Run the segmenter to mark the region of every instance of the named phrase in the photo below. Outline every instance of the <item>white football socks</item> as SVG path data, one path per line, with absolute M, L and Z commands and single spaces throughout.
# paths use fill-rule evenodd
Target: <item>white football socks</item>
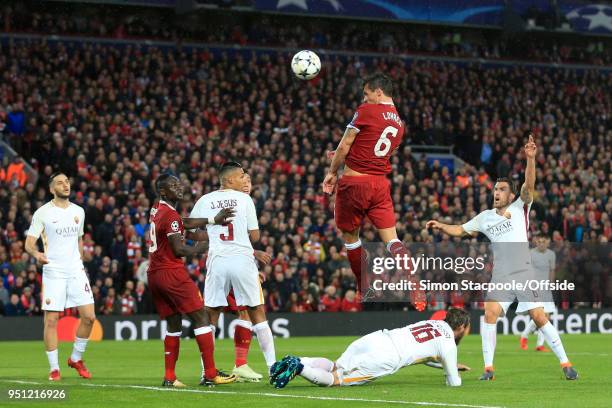
M 484 362 L 484 366 L 487 367 L 493 366 L 493 363 L 496 345 L 496 336 L 497 334 L 496 329 L 497 323 L 491 324 L 484 322 L 482 323 L 481 330 L 482 350 Z
M 538 330 L 537 333 L 537 342 L 536 347 L 540 347 L 544 345 L 545 339 L 545 337 L 541 330 Z
M 334 362 L 328 359 L 324 358 L 317 357 L 313 358 L 305 357 L 300 358 L 302 365 L 310 367 L 322 369 L 328 372 L 332 372 L 334 367 Z
M 305 365 L 300 375 L 307 380 L 314 384 L 322 386 L 330 386 L 334 384 L 334 377 L 332 373 L 323 369 Z
M 545 338 L 547 343 L 558 358 L 561 364 L 569 362 L 569 360 L 566 354 L 561 340 L 558 332 L 556 328 L 548 321 L 545 325 L 539 328 L 540 332 L 542 333 Z
M 273 336 L 271 330 L 267 321 L 262 322 L 252 326 L 252 331 L 256 334 L 260 347 L 269 370 L 276 361 L 275 353 L 275 349 Z
M 54 349 L 56 350 L 46 352 L 48 358 L 50 369 L 50 371 L 59 370 L 58 355 L 58 349 Z
M 536 330 L 537 330 L 537 327 L 534 321 L 532 320 L 530 320 L 528 324 L 526 326 L 521 335 L 522 338 L 528 338 L 530 334 Z
M 72 353 L 70 359 L 74 362 L 76 362 L 82 359 L 82 355 L 85 351 L 88 342 L 88 338 L 82 338 L 76 337 L 75 340 L 73 347 Z

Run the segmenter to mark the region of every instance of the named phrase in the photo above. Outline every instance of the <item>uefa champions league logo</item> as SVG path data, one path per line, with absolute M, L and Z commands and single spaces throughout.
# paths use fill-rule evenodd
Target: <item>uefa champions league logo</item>
M 586 30 L 597 30 L 599 31 L 604 30 L 612 32 L 612 6 L 601 4 L 593 4 L 578 8 L 571 11 L 566 16 L 574 28 Z

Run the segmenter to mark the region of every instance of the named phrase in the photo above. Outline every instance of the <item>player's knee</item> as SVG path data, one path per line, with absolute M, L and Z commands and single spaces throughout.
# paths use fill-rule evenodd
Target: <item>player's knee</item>
M 533 309 L 530 313 L 531 317 L 536 324 L 537 328 L 544 326 L 548 321 L 547 315 L 544 312 L 542 308 L 537 308 L 539 309 Z
M 44 323 L 45 327 L 50 328 L 56 328 L 58 323 L 59 317 L 60 316 L 55 314 L 52 314 L 45 316 Z
M 91 315 L 87 315 L 81 316 L 81 324 L 85 325 L 86 326 L 93 326 L 95 322 L 96 318 L 95 314 L 89 314 Z
M 490 323 L 495 323 L 500 315 L 500 313 L 498 309 L 494 308 L 486 308 L 484 316 L 485 322 Z

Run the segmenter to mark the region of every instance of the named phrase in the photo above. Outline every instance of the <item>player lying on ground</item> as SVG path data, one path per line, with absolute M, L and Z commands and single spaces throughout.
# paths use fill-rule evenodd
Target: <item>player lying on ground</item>
M 362 275 L 362 262 L 365 257 L 359 236 L 360 228 L 364 218 L 368 217 L 377 229 L 380 237 L 389 252 L 394 256 L 408 257 L 407 250 L 397 236 L 395 213 L 391 195 L 391 184 L 387 176 L 391 171 L 390 157 L 400 144 L 404 136 L 405 126 L 399 115 L 393 102 L 394 84 L 388 76 L 378 73 L 365 78 L 363 89 L 363 104 L 359 106 L 352 120 L 347 126 L 343 136 L 336 150 L 327 156 L 332 158 L 331 164 L 322 186 L 325 193 L 332 194 L 338 183 L 334 213 L 337 227 L 341 230 L 347 251 L 347 255 L 359 289 L 368 287 L 367 277 Z M 416 291 L 411 294 L 411 301 L 418 310 L 423 311 L 427 303 L 423 293 Z M 338 182 L 338 172 L 344 164 L 343 174 Z M 407 276 L 407 280 L 416 278 Z
M 493 209 L 485 210 L 463 225 L 451 225 L 432 220 L 426 223 L 426 228 L 436 229 L 454 237 L 470 236 L 475 237 L 480 233 L 484 233 L 492 243 L 494 259 L 492 281 L 506 282 L 510 279 L 518 280 L 522 276 L 534 278 L 535 274 L 532 267 L 527 234 L 529 223 L 529 214 L 534 195 L 536 174 L 535 163 L 537 148 L 531 134 L 524 149 L 527 159 L 525 179 L 518 198 L 514 201 L 516 196 L 512 181 L 506 178 L 499 178 L 494 187 L 494 198 Z M 528 313 L 541 331 L 559 360 L 566 379 L 575 380 L 578 376 L 567 356 L 557 330 L 550 322 L 545 313 L 540 293 L 533 293 L 533 291 L 503 291 L 489 295 L 485 304 L 485 320 L 481 329 L 484 370 L 481 380 L 494 380 L 493 360 L 496 346 L 497 322 L 499 317 L 505 315 L 509 307 L 514 301 L 518 299 L 517 314 Z
M 243 192 L 245 184 L 245 174 L 240 164 L 235 162 L 227 162 L 221 168 L 219 174 L 221 188 L 203 196 L 197 201 L 191 213 L 191 217 L 207 218 L 222 208 L 232 208 L 236 212 L 232 220 L 222 225 L 207 225 L 207 232 L 209 239 L 204 301 L 209 313 L 218 315 L 223 308 L 228 306 L 227 296 L 232 288 L 237 306 L 245 306 L 269 370 L 275 360 L 275 350 L 273 336 L 265 315 L 264 301 L 252 244 L 260 239 L 260 234 L 255 206 L 251 197 Z
M 228 375 L 216 369 L 214 358 L 214 338 L 208 322 L 201 293 L 187 272 L 182 257 L 198 255 L 204 253 L 209 246 L 202 242 L 193 247 L 185 244 L 183 221 L 175 208 L 177 203 L 183 196 L 184 186 L 175 176 L 164 174 L 157 179 L 155 184 L 160 199 L 151 210 L 150 219 L 150 261 L 147 273 L 149 286 L 156 309 L 161 318 L 167 320 L 167 331 L 164 341 L 165 363 L 165 373 L 162 385 L 170 387 L 186 387 L 176 378 L 175 369 L 179 354 L 180 337 L 182 333 L 182 315 L 186 314 L 193 323 L 195 338 L 198 345 L 205 369 L 205 373 L 199 385 L 211 386 L 236 381 L 235 375 Z M 217 211 L 204 220 L 191 220 L 187 222 L 191 229 L 206 225 L 210 222 L 220 223 L 226 220 L 231 211 Z
M 403 367 L 423 363 L 440 362 L 445 372 L 447 386 L 461 386 L 461 379 L 458 373 L 457 358 L 457 346 L 462 338 L 470 332 L 470 314 L 462 309 L 450 308 L 444 321 L 434 320 L 427 320 L 393 330 L 381 330 L 367 335 L 351 343 L 344 353 L 335 362 L 321 357 L 316 358 L 287 356 L 272 367 L 270 382 L 277 388 L 284 388 L 296 375 L 300 375 L 311 383 L 322 386 L 344 386 L 361 385 L 381 377 L 393 374 Z M 470 369 L 464 365 L 462 369 Z
M 49 381 L 60 381 L 57 327 L 59 316 L 66 308 L 77 307 L 80 318 L 72 353 L 68 361 L 68 366 L 76 369 L 79 375 L 84 378 L 92 378 L 82 359 L 95 319 L 94 300 L 82 260 L 83 254 L 83 241 L 85 214 L 81 207 L 69 201 L 70 191 L 70 181 L 64 173 L 58 172 L 52 174 L 49 179 L 49 188 L 54 198 L 34 212 L 32 219 L 32 223 L 28 231 L 25 244 L 25 250 L 43 266 L 42 307 L 44 314 L 44 342 L 50 368 Z M 44 252 L 38 252 L 37 241 L 42 236 Z

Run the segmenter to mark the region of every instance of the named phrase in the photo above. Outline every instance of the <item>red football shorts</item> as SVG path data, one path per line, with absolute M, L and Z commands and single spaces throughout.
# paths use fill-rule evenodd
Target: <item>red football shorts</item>
M 154 304 L 158 314 L 162 319 L 175 314 L 187 314 L 204 308 L 204 304 L 202 296 L 196 285 L 191 279 L 185 269 L 160 269 L 148 274 L 148 284 L 151 291 Z
M 240 311 L 248 310 L 246 306 L 238 306 L 235 299 L 233 291 L 233 289 L 230 289 L 230 291 L 227 297 L 228 306 L 224 307 L 224 311 L 228 313 L 233 313 L 237 314 Z
M 363 218 L 367 216 L 377 229 L 391 228 L 395 226 L 395 215 L 390 191 L 391 187 L 390 181 L 383 175 L 368 175 L 366 176 L 342 176 L 338 183 L 335 206 L 335 219 L 337 227 L 342 231 L 353 231 L 361 226 Z

